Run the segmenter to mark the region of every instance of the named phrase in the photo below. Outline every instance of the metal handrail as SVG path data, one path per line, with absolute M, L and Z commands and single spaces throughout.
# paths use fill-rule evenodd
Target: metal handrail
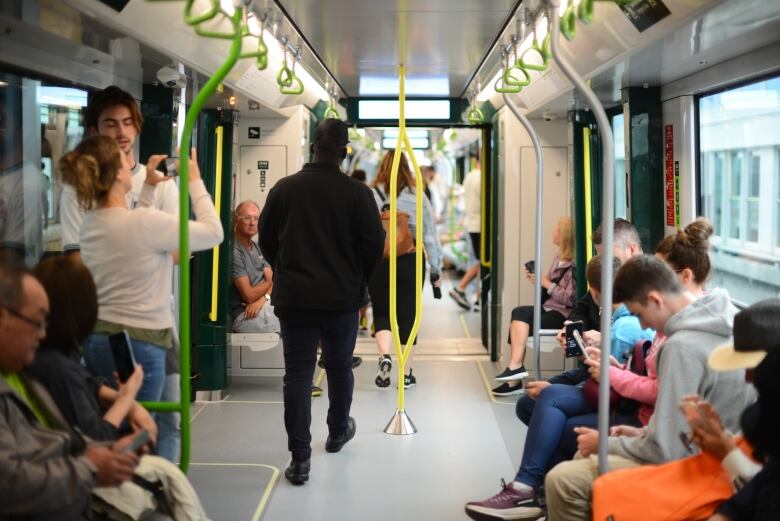
M 614 203 L 614 178 L 613 163 L 614 145 L 610 122 L 602 105 L 595 94 L 569 63 L 562 56 L 560 47 L 559 0 L 548 0 L 548 27 L 552 33 L 551 42 L 553 58 L 562 71 L 580 92 L 588 103 L 596 119 L 602 143 L 603 178 L 602 193 L 602 242 L 603 254 L 601 281 L 601 306 L 606 312 L 601 314 L 601 332 L 602 340 L 599 394 L 598 424 L 599 440 L 598 450 L 599 462 L 599 473 L 608 472 L 607 451 L 607 440 L 609 433 L 609 397 L 610 337 L 613 279 Z
M 405 112 L 405 65 L 399 65 L 399 133 L 391 170 L 389 191 L 390 203 L 389 244 L 390 248 L 389 263 L 389 279 L 390 321 L 392 336 L 398 362 L 398 390 L 396 415 L 401 414 L 405 415 L 405 389 L 404 385 L 405 367 L 420 326 L 422 314 L 423 256 L 423 191 L 420 187 L 424 186 L 420 169 L 406 131 Z M 416 184 L 416 202 L 417 220 L 415 238 L 416 243 L 415 254 L 415 289 L 416 293 L 415 306 L 415 318 L 405 346 L 401 347 L 397 313 L 397 233 L 398 195 L 397 191 L 400 162 L 404 148 L 408 152 L 414 169 Z
M 543 193 L 543 182 L 544 162 L 542 149 L 538 134 L 528 118 L 520 112 L 512 100 L 504 93 L 502 97 L 506 105 L 517 118 L 527 131 L 532 142 L 536 158 L 536 204 L 535 227 L 535 244 L 534 257 L 536 266 L 541 266 L 542 236 L 543 217 L 542 213 Z M 541 355 L 540 351 L 541 339 L 540 332 L 541 321 L 542 297 L 541 276 L 536 275 L 534 285 L 533 332 L 534 360 L 537 380 L 541 378 Z

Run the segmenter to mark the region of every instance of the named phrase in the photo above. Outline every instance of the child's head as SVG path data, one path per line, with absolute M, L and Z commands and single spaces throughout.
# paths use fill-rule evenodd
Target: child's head
M 615 279 L 613 294 L 614 301 L 624 303 L 632 313 L 639 318 L 643 328 L 650 327 L 658 331 L 662 331 L 668 318 L 677 312 L 669 306 L 670 298 L 676 296 L 685 294 L 685 290 L 674 272 L 667 263 L 651 255 L 640 255 L 630 259 L 620 268 Z
M 600 255 L 596 255 L 589 261 L 586 267 L 586 279 L 589 286 L 589 290 L 594 301 L 600 304 L 601 291 L 602 265 L 603 257 Z M 613 278 L 622 265 L 621 260 L 617 257 L 613 257 Z

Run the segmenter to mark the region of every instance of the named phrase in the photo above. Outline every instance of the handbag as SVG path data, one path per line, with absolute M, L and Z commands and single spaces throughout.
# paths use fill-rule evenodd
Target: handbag
M 559 277 L 551 281 L 552 283 L 557 285 L 564 277 L 568 272 L 574 268 L 574 265 L 572 264 L 561 273 Z M 541 304 L 543 305 L 550 297 L 550 296 L 546 288 L 542 287 L 541 296 Z
M 723 501 L 728 500 L 734 493 L 731 477 L 718 460 L 706 453 L 699 454 L 659 465 L 643 465 L 639 467 L 615 470 L 600 476 L 594 482 L 592 494 L 593 521 L 696 521 L 709 518 Z M 737 445 L 747 455 L 751 454 L 750 446 L 743 438 L 735 438 Z
M 633 353 L 630 356 L 626 366 L 632 372 L 641 376 L 647 376 L 646 358 L 646 354 L 652 344 L 650 340 L 640 340 L 635 344 Z M 636 413 L 639 407 L 639 402 L 622 396 L 610 386 L 609 408 L 611 412 L 627 416 L 630 416 Z M 599 396 L 599 382 L 590 376 L 583 386 L 583 393 L 585 401 L 590 408 L 596 411 L 598 410 Z
M 396 233 L 397 257 L 416 251 L 413 237 L 409 228 L 409 214 L 402 212 L 397 212 Z M 385 202 L 387 199 L 385 195 L 377 186 L 373 188 L 379 196 L 383 203 L 381 214 L 382 225 L 386 235 L 383 256 L 386 259 L 390 257 L 390 215 L 389 204 Z

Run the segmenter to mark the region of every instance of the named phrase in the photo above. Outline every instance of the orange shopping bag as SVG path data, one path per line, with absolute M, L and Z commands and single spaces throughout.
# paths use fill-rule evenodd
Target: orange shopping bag
M 695 521 L 706 519 L 713 514 L 718 506 L 734 494 L 731 478 L 718 461 L 708 454 L 701 453 L 693 456 L 659 465 L 650 465 L 613 471 L 599 477 L 594 481 L 592 501 L 594 521 Z M 747 442 L 740 438 L 735 440 L 740 449 L 750 456 L 751 450 Z

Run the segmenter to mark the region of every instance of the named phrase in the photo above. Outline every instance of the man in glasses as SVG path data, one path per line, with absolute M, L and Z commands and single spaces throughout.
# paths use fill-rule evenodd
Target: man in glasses
M 230 306 L 233 331 L 239 333 L 280 333 L 279 320 L 274 313 L 271 301 L 271 293 L 273 285 L 273 273 L 271 267 L 264 259 L 257 242 L 251 239 L 258 233 L 260 207 L 252 201 L 248 200 L 240 203 L 234 213 L 234 229 L 235 239 L 233 249 L 232 278 L 233 283 L 231 287 Z

